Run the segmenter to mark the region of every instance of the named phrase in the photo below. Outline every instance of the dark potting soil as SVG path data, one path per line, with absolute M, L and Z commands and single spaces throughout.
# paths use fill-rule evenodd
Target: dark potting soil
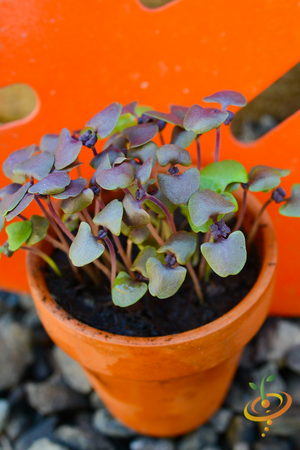
M 258 277 L 260 266 L 259 258 L 254 250 L 249 254 L 245 267 L 238 275 L 221 278 L 212 272 L 209 281 L 202 284 L 205 303 L 201 306 L 195 294 L 193 283 L 188 275 L 181 288 L 173 297 L 166 299 L 159 299 L 151 296 L 149 292 L 138 302 L 130 307 L 122 308 L 114 306 L 109 291 L 109 285 L 104 274 L 101 286 L 97 288 L 87 277 L 84 285 L 78 285 L 65 254 L 57 250 L 52 256 L 64 274 L 63 279 L 59 279 L 50 268 L 46 268 L 46 279 L 50 293 L 56 301 L 65 311 L 78 320 L 97 329 L 120 335 L 142 337 L 151 337 L 175 334 L 194 329 L 211 322 L 217 319 L 229 311 L 239 303 L 251 289 Z

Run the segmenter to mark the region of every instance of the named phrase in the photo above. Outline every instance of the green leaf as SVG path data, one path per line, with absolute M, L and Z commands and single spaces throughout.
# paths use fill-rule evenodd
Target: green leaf
M 230 192 L 226 191 L 225 191 L 221 193 L 221 196 L 225 199 L 232 203 L 235 207 L 235 209 L 231 212 L 236 212 L 238 209 L 238 203 L 236 199 Z
M 191 196 L 199 189 L 200 185 L 200 174 L 197 168 L 192 168 L 187 170 L 183 173 L 179 175 L 164 174 L 160 173 L 157 176 L 159 186 L 163 193 L 174 205 L 187 204 Z
M 150 217 L 148 213 L 141 207 L 141 204 L 134 199 L 129 193 L 124 196 L 123 201 L 124 213 L 123 220 L 125 224 L 129 227 L 136 228 L 141 228 L 146 226 L 150 221 Z
M 259 387 L 254 383 L 250 382 L 249 385 L 253 390 L 259 390 Z
M 144 296 L 147 291 L 147 284 L 142 282 L 133 281 L 130 276 L 125 272 L 120 272 L 116 278 L 112 290 L 112 299 L 114 304 L 121 307 L 127 307 L 134 304 Z
M 149 236 L 150 233 L 148 228 L 146 225 L 145 227 L 131 231 L 129 235 L 129 239 L 135 244 L 137 245 L 141 245 Z
M 92 190 L 88 188 L 82 191 L 79 195 L 75 197 L 71 197 L 62 201 L 61 204 L 61 209 L 67 214 L 73 214 L 81 211 L 92 203 L 94 198 L 94 194 Z
M 245 264 L 246 260 L 246 248 L 245 237 L 241 231 L 232 232 L 227 239 L 222 239 L 219 241 L 211 243 L 212 242 L 201 244 L 201 250 L 203 255 L 212 269 L 213 269 L 215 273 L 222 277 L 226 277 L 229 275 L 235 275 L 241 271 Z
M 248 177 L 247 172 L 243 165 L 236 161 L 232 160 L 225 160 L 223 161 L 215 162 L 207 165 L 204 169 L 201 170 L 201 177 L 214 181 L 220 185 L 222 191 L 224 191 L 229 184 L 234 183 L 248 183 Z
M 200 190 L 205 189 L 209 189 L 214 191 L 218 193 L 221 193 L 222 191 L 223 190 L 221 185 L 215 180 L 209 179 L 202 175 L 202 171 L 201 173 L 200 180 Z
M 277 375 L 270 375 L 266 380 L 267 382 L 271 382 L 271 381 L 275 380 L 276 376 Z
M 90 226 L 85 222 L 81 222 L 78 232 L 75 238 L 70 247 L 69 256 L 74 266 L 81 267 L 92 262 L 97 259 L 101 256 L 105 249 L 104 245 L 100 242 L 97 242 L 97 239 L 92 235 Z
M 174 165 L 178 164 L 184 166 L 190 166 L 192 162 L 191 156 L 190 156 L 189 152 L 185 150 L 185 149 L 173 144 L 166 144 L 159 148 L 157 152 L 158 163 L 163 167 L 167 166 L 169 164 Z
M 287 176 L 291 172 L 284 169 L 279 169 L 266 166 L 259 165 L 252 168 L 249 174 L 249 179 L 250 183 L 249 190 L 253 192 L 268 192 L 272 189 L 276 188 L 281 183 L 281 177 Z
M 225 121 L 228 116 L 228 112 L 224 111 L 214 110 L 203 108 L 199 105 L 193 105 L 188 111 L 184 119 L 183 125 L 186 130 L 195 132 L 197 134 L 203 134 L 208 132 L 218 127 Z
M 240 184 L 238 183 L 229 183 L 231 184 L 227 185 L 226 190 L 227 192 L 231 193 L 235 191 L 239 188 Z
M 284 216 L 295 217 L 300 217 L 300 184 L 294 184 L 292 187 L 292 194 L 290 198 L 285 199 L 285 203 L 280 207 L 279 212 L 280 214 Z
M 172 131 L 171 140 L 171 144 L 172 144 L 176 145 L 185 149 L 195 140 L 196 136 L 196 134 L 192 131 L 188 131 L 178 126 L 175 126 Z
M 15 251 L 19 249 L 27 240 L 30 236 L 32 232 L 32 223 L 29 221 L 23 221 L 21 222 L 15 222 L 11 224 L 6 227 L 6 232 L 8 236 L 9 249 L 12 251 Z
M 172 234 L 167 240 L 164 245 L 160 247 L 157 251 L 159 253 L 164 253 L 169 252 L 174 253 L 179 264 L 184 265 L 187 263 L 194 253 L 196 249 L 197 240 L 195 234 L 184 231 L 179 231 Z
M 0 246 L 0 260 L 1 258 L 1 254 L 4 252 L 5 248 L 6 247 Z
M 134 179 L 135 169 L 133 165 L 125 162 L 121 164 L 110 169 L 103 170 L 97 175 L 96 180 L 99 185 L 104 189 L 110 190 L 114 190 L 119 188 L 123 189 L 127 187 L 131 184 Z
M 34 215 L 30 218 L 30 222 L 32 223 L 32 232 L 29 238 L 26 243 L 29 247 L 43 240 L 47 234 L 49 224 L 48 220 L 44 217 L 38 216 L 39 215 Z
M 115 235 L 119 236 L 121 232 L 121 228 L 123 213 L 123 206 L 121 202 L 115 199 L 106 205 L 104 209 L 94 217 L 93 221 L 97 226 L 101 225 L 107 228 Z
M 155 296 L 161 299 L 167 298 L 173 296 L 178 290 L 184 281 L 186 276 L 187 271 L 183 266 L 172 267 L 162 264 L 158 259 L 154 257 L 150 257 L 147 261 L 146 268 L 149 280 L 149 290 L 152 296 Z
M 5 221 L 4 217 L 0 216 L 0 234 L 4 226 L 5 222 Z
M 154 257 L 156 257 L 156 250 L 154 247 L 150 246 L 146 246 L 141 250 L 136 258 L 133 263 L 131 269 L 132 271 L 136 271 L 140 273 L 146 278 L 148 277 L 147 271 L 146 268 L 146 264 L 149 258 Z
M 72 232 L 78 228 L 78 225 L 80 221 L 78 216 L 75 212 L 75 214 L 63 214 L 62 219 L 63 223 L 65 224 L 68 229 L 68 230 Z
M 203 225 L 212 218 L 221 214 L 225 214 L 231 212 L 235 209 L 235 205 L 230 201 L 224 198 L 219 194 L 209 189 L 204 189 L 197 192 L 190 198 L 188 205 L 189 214 L 192 222 L 197 228 Z

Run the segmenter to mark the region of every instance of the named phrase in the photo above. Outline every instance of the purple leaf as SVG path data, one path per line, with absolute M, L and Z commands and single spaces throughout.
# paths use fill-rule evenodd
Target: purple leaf
M 44 152 L 34 155 L 29 159 L 19 164 L 15 167 L 13 171 L 15 175 L 19 175 L 36 178 L 38 181 L 41 180 L 49 174 L 53 166 L 54 160 L 54 155 L 48 152 Z
M 173 144 L 181 147 L 186 149 L 195 139 L 196 138 L 196 134 L 192 131 L 188 131 L 180 127 L 177 126 L 173 128 L 171 138 L 171 144 Z
M 129 227 L 136 228 L 136 229 L 141 228 L 147 225 L 150 221 L 150 217 L 148 213 L 143 209 L 141 207 L 140 203 L 135 200 L 130 193 L 129 193 L 124 196 L 123 202 L 124 212 L 123 220 L 125 224 Z
M 193 131 L 197 134 L 203 134 L 208 132 L 220 126 L 226 119 L 228 115 L 227 111 L 212 110 L 212 111 L 201 107 L 200 105 L 193 105 L 189 110 L 186 115 L 184 119 L 184 128 L 189 131 Z
M 74 266 L 81 267 L 90 263 L 97 259 L 101 256 L 105 249 L 104 245 L 100 242 L 98 242 L 92 234 L 90 226 L 87 223 L 83 222 L 80 225 L 78 232 L 75 238 L 70 247 L 69 256 Z
M 104 150 L 108 149 L 110 145 L 112 145 L 117 148 L 117 149 L 122 151 L 126 146 L 128 141 L 120 134 L 122 133 L 117 133 L 108 138 L 103 147 L 103 151 Z
M 55 168 L 58 170 L 63 169 L 68 166 L 72 164 L 77 158 L 79 154 L 82 147 L 82 142 L 79 141 L 72 138 L 70 132 L 65 128 L 63 128 L 60 134 L 57 146 L 55 152 Z
M 45 177 L 45 178 L 29 188 L 29 193 L 34 194 L 49 195 L 53 195 L 58 194 L 64 191 L 65 187 L 69 185 L 71 180 L 68 174 L 64 172 L 54 172 Z
M 163 167 L 167 166 L 169 164 L 174 165 L 179 164 L 183 166 L 190 166 L 192 162 L 189 152 L 182 148 L 176 145 L 172 144 L 166 144 L 159 148 L 157 152 L 158 163 Z
M 100 225 L 104 227 L 109 229 L 113 234 L 119 236 L 121 232 L 121 228 L 123 213 L 123 206 L 121 202 L 115 199 L 106 205 L 104 209 L 94 217 L 93 221 L 96 225 L 100 226 Z
M 53 172 L 61 172 L 61 171 L 69 173 L 70 172 L 75 168 L 76 168 L 82 165 L 84 163 L 82 163 L 77 160 L 75 161 L 71 164 L 70 165 L 65 167 L 65 168 L 60 170 L 56 169 L 53 170 Z
M 127 128 L 122 131 L 122 135 L 128 140 L 132 148 L 141 146 L 141 145 L 145 144 L 150 141 L 155 137 L 158 132 L 158 126 L 154 123 L 144 123 L 146 124 L 137 125 Z
M 197 241 L 195 233 L 190 233 L 186 231 L 178 231 L 170 236 L 167 240 L 164 245 L 160 247 L 157 251 L 157 253 L 164 253 L 169 252 L 175 255 L 177 260 L 179 264 L 184 265 L 187 263 L 194 253 L 196 249 Z
M 57 134 L 45 134 L 41 139 L 39 146 L 40 150 L 43 151 L 47 151 L 53 154 L 55 153 L 56 148 L 58 144 L 59 139 L 59 135 Z
M 228 90 L 224 90 L 215 93 L 211 95 L 204 98 L 203 99 L 204 102 L 210 102 L 217 103 L 221 104 L 222 110 L 226 110 L 230 105 L 241 107 L 246 106 L 247 102 L 246 98 L 240 93 L 236 91 Z
M 145 163 L 148 158 L 152 156 L 153 158 L 152 162 L 152 166 L 153 168 L 157 161 L 157 151 L 158 147 L 156 143 L 155 143 L 151 141 L 144 145 L 139 147 L 129 149 L 128 152 L 128 157 L 135 159 L 135 158 L 139 160 L 143 163 Z
M 210 243 L 205 243 L 201 245 L 201 250 L 204 257 L 215 273 L 222 277 L 226 277 L 230 275 L 235 275 L 241 271 L 245 264 L 247 256 L 245 238 L 241 231 L 232 232 L 227 239 L 222 239 L 216 242 Z
M 92 127 L 94 131 L 96 131 L 100 138 L 104 138 L 108 136 L 114 129 L 118 121 L 121 114 L 122 109 L 122 105 L 116 102 L 111 104 L 102 110 L 86 123 L 86 127 Z
M 189 109 L 189 107 L 174 104 L 170 106 L 170 112 L 175 115 L 182 119 L 183 122 L 184 117 L 188 111 Z
M 28 182 L 27 183 L 20 187 L 21 188 L 14 193 L 6 197 L 0 204 L 0 214 L 1 216 L 5 216 L 8 212 L 14 209 L 20 202 L 27 192 L 32 183 Z
M 121 115 L 125 115 L 125 114 L 129 113 L 135 116 L 136 116 L 136 108 L 138 104 L 138 101 L 133 101 L 123 106 L 122 110 Z
M 135 175 L 135 179 L 139 181 L 142 184 L 146 184 L 150 178 L 153 165 L 153 157 L 151 156 L 143 163 L 137 171 Z
M 177 207 L 177 206 L 170 202 L 170 200 L 163 194 L 161 190 L 157 190 L 159 191 L 155 194 L 153 196 L 159 200 L 166 206 L 170 213 L 173 213 Z M 158 218 L 163 218 L 166 216 L 165 215 L 161 209 L 157 204 L 152 201 L 148 199 L 145 204 L 151 209 L 158 214 Z
M 273 189 L 279 185 L 281 181 L 281 177 L 287 176 L 291 171 L 283 169 L 278 169 L 266 166 L 259 165 L 252 168 L 249 174 L 249 179 L 250 183 L 249 190 L 253 192 L 268 192 Z
M 85 188 L 87 181 L 86 179 L 79 177 L 78 179 L 72 180 L 71 180 L 70 184 L 66 187 L 64 191 L 58 194 L 53 195 L 54 198 L 59 199 L 65 199 L 78 196 L 83 190 Z
M 61 208 L 65 214 L 74 214 L 81 211 L 92 203 L 94 198 L 94 194 L 92 190 L 88 188 L 82 191 L 79 195 L 75 197 L 71 197 L 67 199 L 62 200 L 61 204 Z
M 126 162 L 122 164 L 109 169 L 102 170 L 96 177 L 96 181 L 103 189 L 112 190 L 120 188 L 123 189 L 127 187 L 131 184 L 134 179 L 135 170 L 134 166 Z
M 18 205 L 10 212 L 5 216 L 5 217 L 7 221 L 8 222 L 16 217 L 26 209 L 31 203 L 34 199 L 34 195 L 26 193 Z
M 7 196 L 11 195 L 18 191 L 22 185 L 17 183 L 12 183 L 0 189 L 0 198 L 3 199 Z
M 221 196 L 221 195 L 209 189 L 202 189 L 192 195 L 188 203 L 188 208 L 191 220 L 196 227 L 198 227 L 204 224 L 211 218 L 216 217 L 220 214 L 225 214 L 234 211 L 235 205 Z
M 159 186 L 163 193 L 174 205 L 187 204 L 190 198 L 193 194 L 199 190 L 200 184 L 200 174 L 197 168 L 192 168 L 187 170 L 182 174 L 178 175 L 162 174 L 158 174 L 157 178 Z
M 181 116 L 179 114 L 171 113 L 164 113 L 157 111 L 149 111 L 145 112 L 145 114 L 153 118 L 165 121 L 165 122 L 170 123 L 174 125 L 181 126 L 182 128 L 183 124 L 183 117 L 179 117 Z
M 120 157 L 121 156 L 126 156 L 112 144 L 109 147 L 98 154 L 91 160 L 90 165 L 93 169 L 97 169 L 100 163 L 105 156 L 107 154 L 108 154 L 110 163 L 113 164 L 116 158 Z
M 32 143 L 32 145 L 25 147 L 22 149 L 12 152 L 4 162 L 3 165 L 3 171 L 6 177 L 10 178 L 14 175 L 13 173 L 13 169 L 19 164 L 27 160 L 32 156 L 36 149 L 36 145 Z
M 279 210 L 280 214 L 284 216 L 295 217 L 300 217 L 300 184 L 297 183 L 292 186 L 292 194 L 290 198 L 285 199 L 285 203 L 281 206 Z
M 111 169 L 112 167 L 109 159 L 109 155 L 107 154 L 105 154 L 105 155 L 101 160 L 91 180 L 91 185 L 95 185 L 96 182 L 97 184 L 97 178 L 101 171 Z
M 178 290 L 184 281 L 186 276 L 187 271 L 183 266 L 172 267 L 162 264 L 157 258 L 151 257 L 147 260 L 146 267 L 147 272 L 149 279 L 149 290 L 152 296 L 156 296 L 161 299 L 168 298 L 174 295 Z

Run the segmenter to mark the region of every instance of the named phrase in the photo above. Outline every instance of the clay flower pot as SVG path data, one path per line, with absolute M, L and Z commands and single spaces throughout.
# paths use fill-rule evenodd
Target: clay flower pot
M 39 316 L 51 339 L 70 356 L 78 361 L 84 369 L 93 386 L 114 416 L 125 424 L 141 433 L 153 436 L 176 436 L 192 430 L 204 423 L 215 413 L 222 403 L 236 371 L 243 348 L 258 331 L 268 314 L 273 292 L 277 259 L 277 245 L 273 226 L 266 212 L 261 219 L 264 226 L 260 228 L 256 241 L 258 245 L 262 264 L 261 271 L 256 283 L 246 297 L 229 312 L 213 322 L 193 330 L 175 335 L 147 338 L 122 336 L 99 331 L 72 318 L 58 306 L 47 289 L 41 260 L 30 252 L 27 258 L 27 269 L 30 287 Z M 246 219 L 246 229 L 260 208 L 260 204 L 250 194 Z

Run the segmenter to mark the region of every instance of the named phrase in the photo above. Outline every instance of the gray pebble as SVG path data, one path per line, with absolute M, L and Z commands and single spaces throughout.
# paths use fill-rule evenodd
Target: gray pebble
M 25 387 L 27 395 L 28 401 L 32 407 L 38 411 L 42 415 L 47 415 L 59 412 L 70 410 L 82 409 L 88 406 L 88 399 L 84 396 L 74 391 L 64 384 L 59 375 L 54 375 L 45 381 L 40 383 L 28 383 Z
M 36 441 L 32 444 L 28 450 L 68 450 L 68 448 L 64 446 L 59 445 L 52 442 L 48 439 L 47 438 L 43 438 Z
M 226 440 L 230 448 L 239 443 L 250 443 L 254 442 L 256 435 L 256 425 L 254 422 L 250 421 L 243 416 L 237 415 L 233 419 L 227 431 L 226 436 Z
M 296 405 L 300 406 L 300 376 L 293 373 L 292 373 L 287 376 L 287 388 L 286 392 L 289 393 L 292 398 L 293 404 Z
M 242 414 L 244 410 L 245 406 L 253 397 L 252 392 L 253 392 L 249 386 L 245 388 L 245 387 L 235 380 L 234 380 L 231 386 L 225 401 L 225 406 L 232 410 L 234 413 Z
M 87 394 L 91 392 L 92 388 L 89 382 L 80 365 L 59 348 L 55 346 L 53 349 L 53 356 L 56 363 L 58 367 L 62 374 L 63 378 L 67 385 L 76 391 L 83 394 Z
M 232 450 L 251 450 L 250 444 L 246 442 L 239 442 L 235 444 L 234 444 L 232 448 Z
M 226 408 L 222 408 L 216 413 L 210 421 L 215 431 L 220 434 L 225 432 L 227 429 L 232 419 L 234 414 L 233 414 L 232 410 Z
M 78 428 L 77 426 L 61 425 L 55 432 L 54 436 L 57 441 L 62 444 L 69 447 L 73 450 L 112 450 L 114 449 L 113 445 L 109 442 L 95 430 L 91 427 Z
M 101 409 L 105 408 L 105 406 L 101 399 L 95 391 L 92 391 L 89 397 L 89 400 L 91 405 L 93 409 Z
M 300 345 L 297 346 L 296 346 L 291 350 L 290 350 L 286 357 L 286 366 L 290 369 L 296 373 L 300 375 Z
M 133 430 L 128 428 L 121 424 L 118 420 L 114 419 L 106 409 L 101 409 L 94 412 L 93 420 L 93 424 L 94 428 L 104 435 L 116 438 L 127 438 L 132 437 L 138 434 Z
M 285 440 L 275 437 L 277 438 L 267 436 L 263 439 L 261 439 L 257 441 L 254 445 L 253 450 L 291 450 L 291 443 Z
M 282 415 L 273 420 L 272 424 L 269 428 L 268 435 L 274 435 L 282 437 L 294 438 L 300 442 L 300 407 L 292 404 L 289 410 Z M 261 422 L 259 425 L 261 434 L 266 424 Z
M 36 441 L 42 438 L 52 439 L 53 435 L 58 419 L 55 415 L 40 422 L 28 430 L 19 437 L 15 444 L 15 450 L 28 450 L 31 445 Z M 38 449 L 41 450 L 43 449 Z
M 213 445 L 217 444 L 218 438 L 216 433 L 213 428 L 209 425 L 204 425 L 195 431 L 186 435 L 182 437 L 178 445 L 178 450 L 201 450 L 206 445 Z
M 130 450 L 175 450 L 175 445 L 173 441 L 169 439 L 156 439 L 152 438 L 140 437 L 141 438 L 137 438 L 130 443 Z
M 8 401 L 4 399 L 0 399 L 0 435 L 3 431 L 5 426 L 8 419 L 10 408 L 9 402 Z

